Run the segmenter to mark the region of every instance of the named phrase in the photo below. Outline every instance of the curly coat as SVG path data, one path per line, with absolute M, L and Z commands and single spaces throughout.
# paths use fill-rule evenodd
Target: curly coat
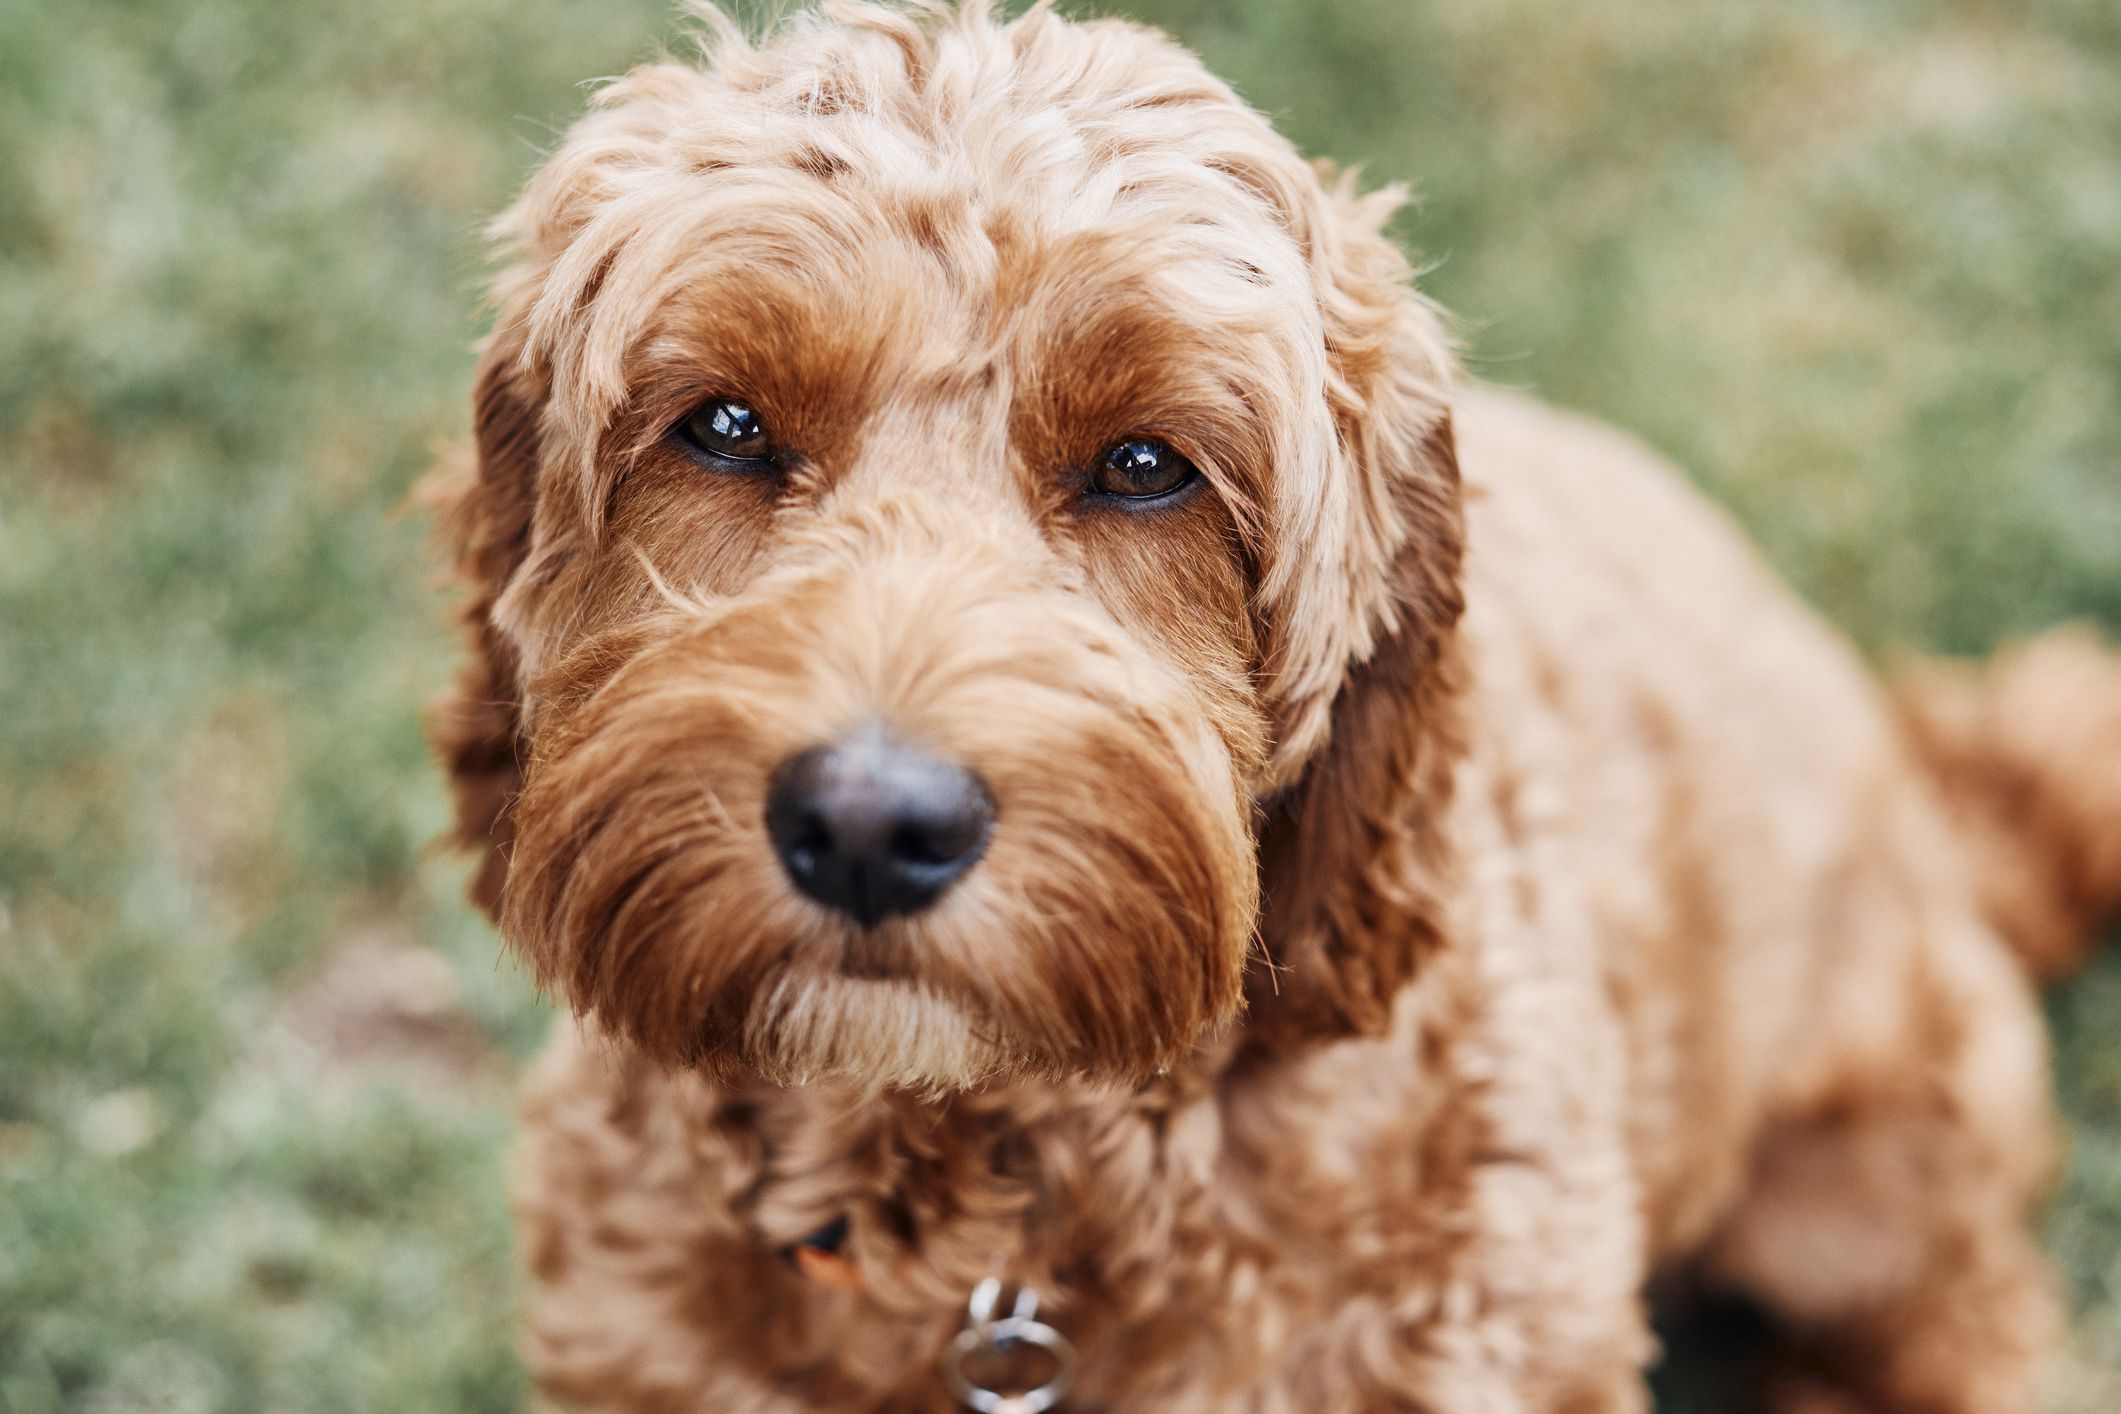
M 579 1407 L 637 1411 L 951 1408 L 936 1368 L 973 1285 L 992 1272 L 1036 1289 L 1083 1356 L 1071 1410 L 1630 1411 L 1646 1409 L 1644 1283 L 1669 1272 L 1748 1293 L 1804 1352 L 1782 1406 L 2001 1414 L 2027 1409 L 2052 1302 L 2025 1219 L 2053 1163 L 2042 1038 L 2028 985 L 1999 936 L 2058 959 L 2121 900 L 2121 784 L 2058 745 L 2121 736 L 2121 680 L 2095 644 L 2057 639 L 1994 678 L 1920 679 L 1900 721 L 1851 651 L 1777 585 L 1727 523 L 1645 450 L 1608 431 L 1466 383 L 1383 227 L 1395 201 L 1313 168 L 1189 54 L 1144 28 L 961 8 L 834 6 L 754 41 L 715 19 L 706 64 L 656 63 L 608 86 L 498 226 L 508 257 L 475 400 L 476 458 L 440 484 L 477 655 L 435 723 L 483 901 L 538 979 L 576 1011 L 529 1082 L 517 1197 L 533 1291 L 528 1357 L 547 1392 Z M 764 836 L 764 784 L 778 761 L 869 720 L 976 768 L 1000 812 L 986 858 L 933 908 L 862 930 L 790 889 Z M 1149 431 L 1186 453 L 1199 484 L 1149 511 L 1086 495 L 1082 471 L 1114 438 Z M 772 474 L 707 473 L 669 434 L 703 400 L 740 393 L 787 451 Z M 844 1223 L 834 1281 L 783 1254 Z M 2043 827 L 2031 845 L 2001 825 L 2032 801 Z

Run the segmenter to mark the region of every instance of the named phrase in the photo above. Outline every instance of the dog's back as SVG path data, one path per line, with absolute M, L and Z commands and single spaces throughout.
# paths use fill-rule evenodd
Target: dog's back
M 1474 392 L 1456 414 L 1469 503 L 1468 628 L 1483 734 L 1472 779 L 1496 782 L 1528 848 L 1567 865 L 1537 886 L 1570 890 L 1590 921 L 1630 1056 L 1631 1137 L 1656 1259 L 1692 1259 L 1801 1327 L 1864 1319 L 1949 1329 L 1984 1349 L 2031 1350 L 2048 1320 L 2029 1243 L 2002 1251 L 2003 1210 L 2024 1210 L 2040 1192 L 2053 1160 L 2040 1024 L 2026 975 L 2006 944 L 1981 887 L 1996 856 L 1941 807 L 1934 750 L 1918 753 L 1855 651 L 1778 583 L 1725 517 L 1639 443 L 1507 393 Z M 2074 703 L 2079 724 L 2121 724 L 2111 662 L 2086 648 L 2071 656 L 2075 680 L 2108 693 Z M 1942 1359 L 1935 1350 L 1879 1377 L 1895 1392 L 2014 1363 Z M 2071 848 L 2095 860 L 2121 836 L 2121 810 L 2098 814 L 2080 785 Z M 2077 900 L 2076 933 L 2114 898 Z M 2054 761 L 2090 745 L 2066 738 L 2046 744 Z M 1989 1406 L 2015 1408 L 2001 1379 Z M 1962 730 L 1957 761 L 1979 754 Z

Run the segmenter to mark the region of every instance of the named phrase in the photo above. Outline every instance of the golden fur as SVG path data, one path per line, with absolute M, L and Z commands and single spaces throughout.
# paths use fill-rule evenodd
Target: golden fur
M 510 943 L 576 1012 L 529 1083 L 518 1199 L 534 1292 L 528 1357 L 553 1396 L 589 1409 L 757 1411 L 949 1408 L 936 1363 L 983 1275 L 1035 1286 L 1084 1359 L 1071 1410 L 1641 1411 L 1645 1281 L 1672 1272 L 1744 1291 L 1777 1315 L 1799 1355 L 1783 1406 L 2004 1414 L 2027 1409 L 2050 1299 L 2025 1218 L 2052 1164 L 2042 1042 L 2029 989 L 1995 931 L 2057 957 L 2121 900 L 2121 791 L 2061 766 L 2054 734 L 2013 728 L 2056 692 L 2078 734 L 2121 728 L 2121 681 L 2099 648 L 2061 639 L 2003 680 L 1910 680 L 1905 733 L 1855 656 L 1776 584 L 1729 527 L 1650 454 L 1610 432 L 1459 381 L 1439 324 L 1381 230 L 1393 203 L 1315 170 L 1184 51 L 1137 26 L 960 9 L 837 6 L 752 41 L 715 19 L 707 63 L 647 66 L 606 88 L 498 227 L 509 257 L 476 396 L 477 461 L 441 486 L 477 657 L 435 723 L 486 902 Z M 767 776 L 788 755 L 872 720 L 980 772 L 1000 811 L 987 856 L 930 910 L 859 931 L 783 881 L 761 823 Z M 1086 497 L 1082 470 L 1113 439 L 1149 431 L 1189 454 L 1203 483 L 1150 511 Z M 703 470 L 668 434 L 703 399 L 741 393 L 791 454 L 771 476 Z M 806 1280 L 780 1253 L 840 1217 L 858 1290 Z

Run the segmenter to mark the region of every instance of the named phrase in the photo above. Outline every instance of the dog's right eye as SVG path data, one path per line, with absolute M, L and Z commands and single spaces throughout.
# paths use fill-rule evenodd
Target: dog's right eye
M 748 405 L 731 399 L 710 399 L 693 411 L 678 427 L 678 434 L 691 446 L 714 457 L 735 462 L 763 464 L 771 460 L 772 448 L 762 421 Z

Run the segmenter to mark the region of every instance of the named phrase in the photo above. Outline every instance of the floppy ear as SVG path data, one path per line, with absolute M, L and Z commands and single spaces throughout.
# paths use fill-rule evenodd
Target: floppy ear
M 1444 818 L 1463 741 L 1459 717 L 1462 672 L 1455 631 L 1462 609 L 1463 515 L 1450 409 L 1453 369 L 1435 311 L 1411 291 L 1407 264 L 1381 231 L 1397 196 L 1353 197 L 1345 183 L 1316 193 L 1309 239 L 1325 322 L 1339 474 L 1328 478 L 1331 515 L 1344 515 L 1342 580 L 1288 635 L 1333 627 L 1342 670 L 1331 694 L 1283 707 L 1284 735 L 1321 737 L 1290 782 L 1267 799 L 1260 829 L 1262 962 L 1247 977 L 1253 1041 L 1382 1032 L 1389 1021 L 1392 998 L 1442 942 L 1452 863 Z
M 670 160 L 671 135 L 689 130 L 678 107 L 693 90 L 694 72 L 676 64 L 649 65 L 608 86 L 490 231 L 502 260 L 489 297 L 500 313 L 477 373 L 473 400 L 475 456 L 470 465 L 444 466 L 424 486 L 422 499 L 440 511 L 441 535 L 467 593 L 461 614 L 473 652 L 471 663 L 431 710 L 428 729 L 455 789 L 455 841 L 483 855 L 470 894 L 488 913 L 497 914 L 512 840 L 511 810 L 522 785 L 521 749 L 526 722 L 519 623 L 506 630 L 508 591 L 563 561 L 568 538 L 566 497 L 545 496 L 546 528 L 538 526 L 539 488 L 546 466 L 582 458 L 619 397 L 604 369 L 585 376 L 579 357 L 556 362 L 556 353 L 581 349 L 583 329 L 633 223 L 596 221 L 645 162 Z M 571 425 L 547 424 L 553 385 L 577 384 Z M 579 392 L 584 381 L 597 386 L 594 397 Z
M 470 888 L 473 900 L 497 915 L 512 832 L 510 812 L 520 788 L 521 692 L 516 651 L 493 621 L 493 606 L 528 554 L 539 458 L 539 398 L 519 368 L 520 341 L 497 336 L 483 355 L 474 386 L 474 462 L 442 468 L 430 481 L 423 498 L 440 509 L 440 531 L 467 595 L 460 614 L 473 650 L 472 660 L 430 711 L 428 729 L 451 779 L 455 803 L 455 842 L 482 855 Z

